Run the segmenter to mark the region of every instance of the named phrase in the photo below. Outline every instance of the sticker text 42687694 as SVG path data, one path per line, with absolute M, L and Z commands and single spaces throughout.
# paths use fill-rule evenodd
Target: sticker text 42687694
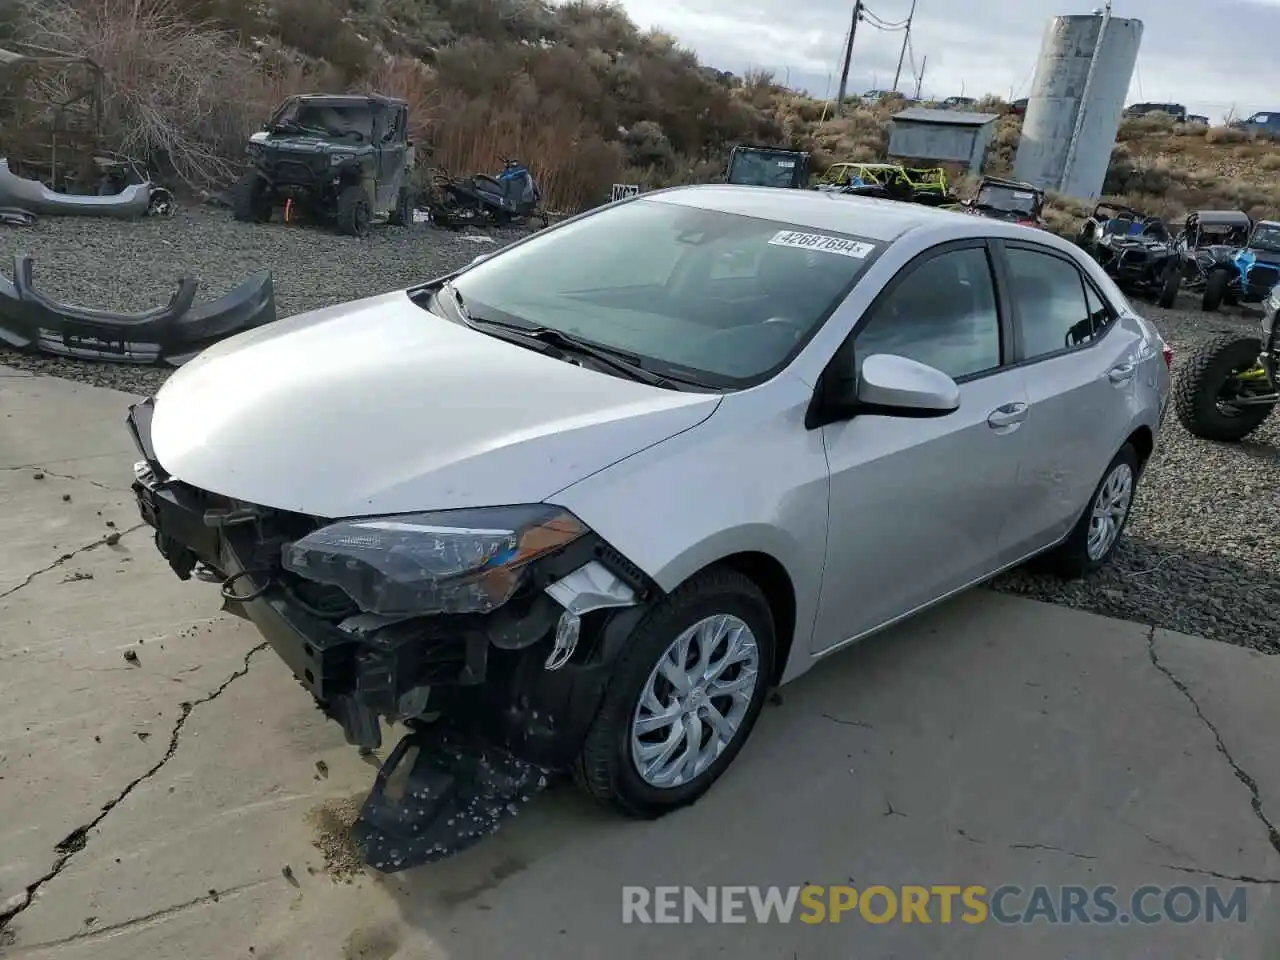
M 872 252 L 874 248 L 872 244 L 849 240 L 841 237 L 785 230 L 775 234 L 767 243 L 773 245 L 817 251 L 862 259 Z

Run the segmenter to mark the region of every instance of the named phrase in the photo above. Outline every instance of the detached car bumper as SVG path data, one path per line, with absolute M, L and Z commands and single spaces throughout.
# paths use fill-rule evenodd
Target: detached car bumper
M 135 314 L 117 313 L 60 303 L 40 293 L 34 286 L 32 258 L 23 254 L 14 257 L 14 282 L 0 277 L 0 341 L 18 349 L 86 359 L 141 363 L 166 363 L 176 367 L 227 336 L 276 320 L 272 275 L 268 272 L 256 274 L 218 300 L 196 305 L 197 280 L 183 279 L 167 304 Z

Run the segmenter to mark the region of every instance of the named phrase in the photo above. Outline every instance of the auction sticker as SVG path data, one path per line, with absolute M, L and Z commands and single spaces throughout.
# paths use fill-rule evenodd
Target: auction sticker
M 863 259 L 875 249 L 872 244 L 848 240 L 840 237 L 784 230 L 775 234 L 767 243 L 773 245 L 832 253 L 855 258 Z

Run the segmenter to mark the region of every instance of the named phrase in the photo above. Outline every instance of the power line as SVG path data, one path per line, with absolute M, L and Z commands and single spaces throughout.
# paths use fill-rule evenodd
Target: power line
M 865 7 L 863 7 L 862 13 L 865 20 L 874 26 L 884 30 L 894 30 L 905 29 L 910 23 L 910 16 L 905 20 L 897 22 L 891 22 L 887 21 Z

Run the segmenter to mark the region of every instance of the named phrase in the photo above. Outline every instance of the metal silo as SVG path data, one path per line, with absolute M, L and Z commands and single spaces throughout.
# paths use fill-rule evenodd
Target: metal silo
M 1015 162 L 1015 177 L 1054 191 L 1091 202 L 1100 196 L 1144 31 L 1142 21 L 1110 16 L 1110 3 L 1103 14 L 1055 16 L 1046 30 L 1029 100 Z

